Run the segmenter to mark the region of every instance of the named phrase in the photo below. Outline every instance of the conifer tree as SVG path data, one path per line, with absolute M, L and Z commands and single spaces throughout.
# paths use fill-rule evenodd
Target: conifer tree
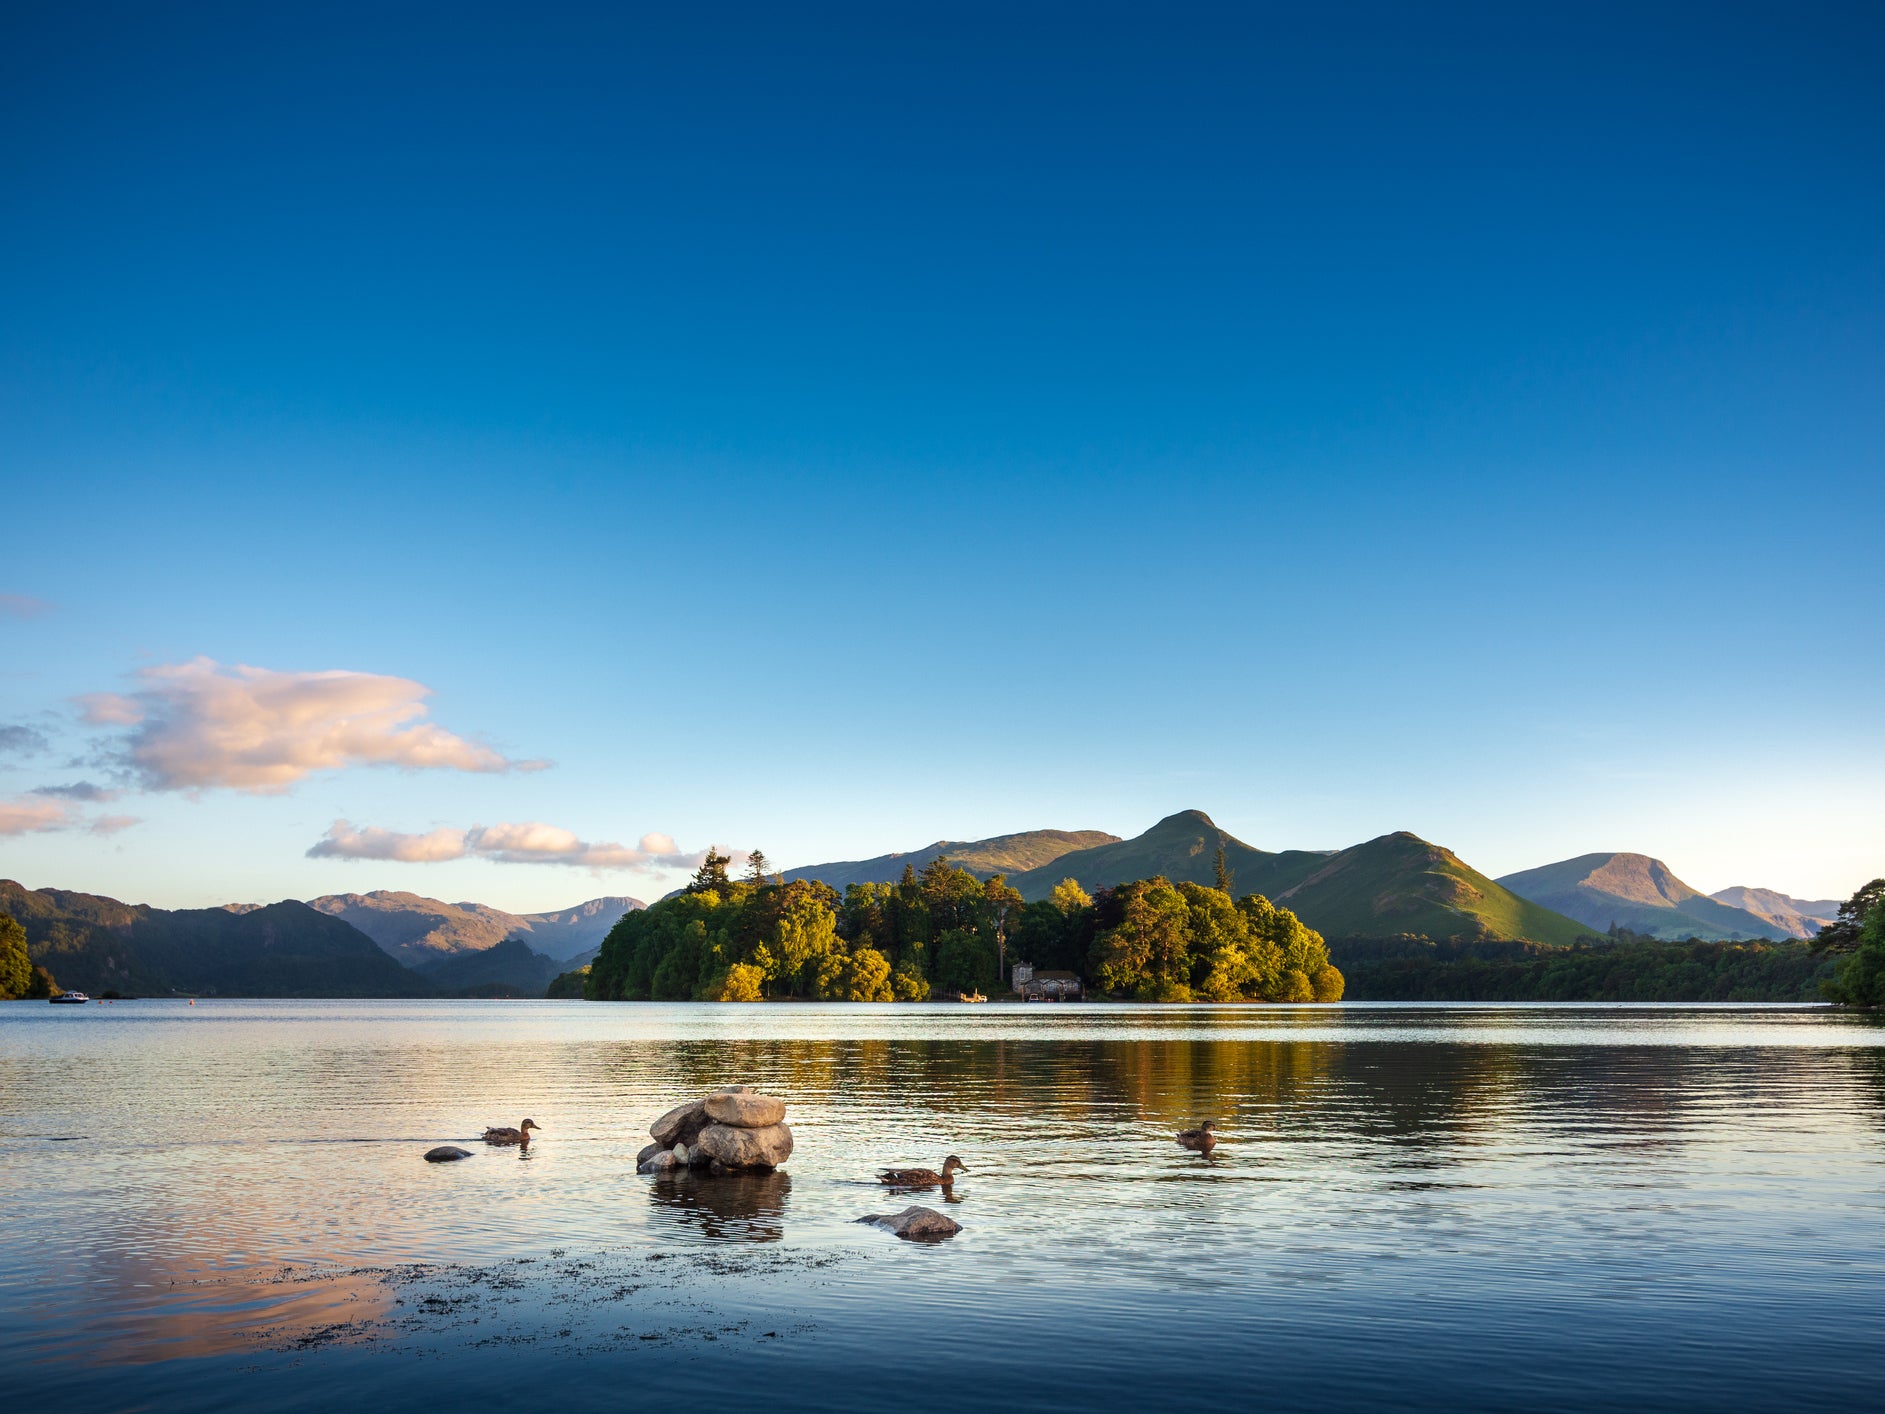
M 1215 888 L 1224 894 L 1234 897 L 1234 875 L 1228 865 L 1226 852 L 1221 842 L 1216 851 L 1215 866 Z

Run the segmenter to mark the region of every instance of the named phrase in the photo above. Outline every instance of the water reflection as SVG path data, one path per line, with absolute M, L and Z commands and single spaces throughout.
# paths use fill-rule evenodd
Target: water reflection
M 681 1220 L 706 1238 L 762 1243 L 780 1241 L 784 1235 L 784 1217 L 792 1181 L 787 1172 L 714 1175 L 690 1170 L 658 1178 L 649 1186 L 651 1204 L 665 1215 Z

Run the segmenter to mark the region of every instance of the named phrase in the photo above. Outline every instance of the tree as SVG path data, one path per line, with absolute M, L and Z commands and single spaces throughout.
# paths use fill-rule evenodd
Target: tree
M 951 929 L 937 936 L 935 952 L 935 981 L 947 991 L 974 992 L 993 985 L 996 960 L 994 948 L 988 939 L 969 929 Z
M 1076 879 L 1069 877 L 1064 879 L 1051 890 L 1047 901 L 1065 916 L 1092 907 L 1093 901 Z
M 33 980 L 33 968 L 28 951 L 25 930 L 10 913 L 0 912 L 0 1000 L 11 1000 L 26 997 Z
M 1020 917 L 1025 904 L 1021 894 L 1006 883 L 1005 875 L 995 874 L 983 886 L 984 905 L 991 923 L 996 945 L 996 977 L 998 986 L 1006 986 L 1008 974 L 1005 956 L 1006 943 L 1010 927 Z
M 701 991 L 701 1000 L 724 1002 L 759 1002 L 762 998 L 762 991 L 765 975 L 761 968 L 753 964 L 735 963 L 709 982 Z
M 1823 927 L 1809 945 L 1815 952 L 1850 953 L 1859 946 L 1861 933 L 1870 912 L 1885 899 L 1885 878 L 1878 878 L 1863 886 L 1848 900 L 1840 905 L 1834 922 Z
M 1828 1000 L 1854 1006 L 1871 1007 L 1885 1006 L 1885 897 L 1870 906 L 1861 923 L 1855 948 L 1841 963 L 1835 976 L 1824 984 L 1822 989 Z M 1844 921 L 1846 910 L 1842 907 L 1840 921 Z
M 892 983 L 892 973 L 888 960 L 876 949 L 862 948 L 852 954 L 849 962 L 845 1000 L 861 1002 L 887 1002 L 897 999 Z
M 746 876 L 746 881 L 756 886 L 762 886 L 769 882 L 771 867 L 770 862 L 760 849 L 755 848 L 748 856 Z
M 729 855 L 718 853 L 716 846 L 710 845 L 702 862 L 687 887 L 686 892 L 697 893 L 711 891 L 724 893 L 730 882 L 726 867 L 731 861 Z
M 1221 842 L 1216 850 L 1215 865 L 1215 888 L 1226 895 L 1234 898 L 1234 875 L 1228 865 L 1226 851 Z

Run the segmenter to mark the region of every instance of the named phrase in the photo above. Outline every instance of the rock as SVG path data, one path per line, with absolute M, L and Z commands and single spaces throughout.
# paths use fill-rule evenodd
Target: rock
M 436 1147 L 426 1152 L 424 1157 L 427 1162 L 435 1163 L 455 1161 L 471 1157 L 470 1152 L 458 1147 L 446 1145 Z
M 641 1174 L 657 1174 L 672 1173 L 677 1167 L 673 1152 L 669 1150 L 660 1150 L 651 1157 L 638 1165 L 637 1172 Z
M 706 1115 L 703 1101 L 693 1101 L 670 1110 L 649 1127 L 651 1136 L 666 1149 L 678 1143 L 691 1144 L 701 1128 L 711 1122 Z
M 723 1125 L 751 1129 L 767 1128 L 782 1123 L 786 1113 L 785 1103 L 773 1097 L 746 1091 L 743 1086 L 740 1092 L 715 1092 L 704 1101 L 705 1112 L 714 1121 Z
M 671 1151 L 678 1167 L 687 1167 L 690 1162 L 690 1152 L 686 1145 L 676 1144 Z
M 893 1215 L 867 1215 L 856 1221 L 878 1226 L 905 1240 L 924 1241 L 938 1241 L 954 1235 L 961 1230 L 961 1226 L 946 1216 L 929 1208 L 913 1205 Z
M 734 1085 L 719 1088 L 713 1093 L 720 1094 L 758 1094 L 756 1087 L 745 1085 Z
M 637 1154 L 636 1161 L 638 1168 L 655 1154 L 662 1151 L 666 1146 L 656 1142 L 643 1147 Z
M 711 1123 L 699 1132 L 698 1147 L 710 1158 L 731 1169 L 771 1169 L 786 1161 L 792 1152 L 793 1142 L 790 1128 L 781 1123 L 761 1128 L 743 1128 Z

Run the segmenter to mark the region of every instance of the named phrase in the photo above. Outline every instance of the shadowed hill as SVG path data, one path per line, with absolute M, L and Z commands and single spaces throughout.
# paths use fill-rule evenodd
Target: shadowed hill
M 1841 900 L 1800 900 L 1774 890 L 1738 886 L 1714 892 L 1710 897 L 1715 901 L 1747 912 L 1795 937 L 1810 938 L 1836 919 Z
M 1505 876 L 1498 881 L 1522 897 L 1573 918 L 1600 932 L 1614 925 L 1651 937 L 1663 939 L 1699 938 L 1716 940 L 1785 939 L 1789 931 L 1739 908 L 1716 901 L 1678 879 L 1663 862 L 1641 854 L 1620 852 L 1590 854 Z
M 66 988 L 97 992 L 111 990 L 144 995 L 176 993 L 266 997 L 411 997 L 431 994 L 431 985 L 393 960 L 354 927 L 293 900 L 237 911 L 223 908 L 169 911 L 61 890 L 27 890 L 13 881 L 0 881 L 0 907 L 18 918 L 27 931 L 29 954 Z
M 511 938 L 485 950 L 466 952 L 442 958 L 423 970 L 426 981 L 448 995 L 542 997 L 551 982 L 566 970 L 564 964 L 532 949 L 523 938 Z
M 1069 853 L 1117 841 L 1117 837 L 1101 831 L 1036 830 L 977 841 L 938 841 L 918 851 L 888 854 L 863 861 L 845 861 L 807 866 L 784 871 L 786 881 L 805 879 L 821 881 L 840 891 L 852 883 L 895 883 L 908 865 L 919 872 L 940 855 L 983 880 L 998 873 L 1012 876 L 1045 865 Z

